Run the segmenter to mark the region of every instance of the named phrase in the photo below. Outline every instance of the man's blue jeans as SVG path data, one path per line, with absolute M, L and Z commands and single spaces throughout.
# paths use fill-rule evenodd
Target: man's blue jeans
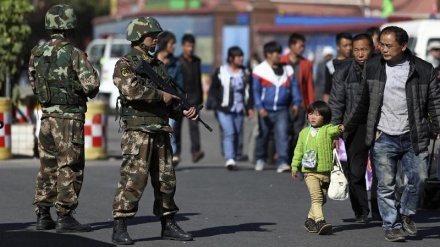
M 268 111 L 268 116 L 264 118 L 259 117 L 259 134 L 257 138 L 255 158 L 258 160 L 260 159 L 266 161 L 267 157 L 267 148 L 269 140 L 269 136 L 272 130 L 274 134 L 275 148 L 278 155 L 278 158 L 276 162 L 278 166 L 282 164 L 290 164 L 288 152 L 289 152 L 289 113 L 287 109 L 276 111 Z
M 386 230 L 397 229 L 401 229 L 400 215 L 410 216 L 415 214 L 418 206 L 418 197 L 420 188 L 427 177 L 428 157 L 428 149 L 424 150 L 417 155 L 413 151 L 410 133 L 406 133 L 401 135 L 388 135 L 383 132 L 374 144 L 373 150 L 371 156 L 373 164 L 375 168 L 378 180 L 378 186 L 377 190 L 379 210 L 383 219 L 383 228 Z M 397 164 L 400 159 L 403 171 L 408 180 L 402 195 L 399 206 L 396 205 L 395 191 L 396 187 L 396 182 Z
M 217 116 L 223 132 L 223 136 L 222 143 L 224 152 L 225 160 L 231 159 L 236 160 L 236 152 L 238 145 L 239 136 L 242 129 L 244 119 L 244 115 L 242 112 L 238 113 L 225 113 L 217 110 Z

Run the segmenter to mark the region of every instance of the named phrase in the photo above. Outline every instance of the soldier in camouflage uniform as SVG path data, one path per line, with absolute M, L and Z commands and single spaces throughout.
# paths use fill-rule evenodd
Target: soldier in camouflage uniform
M 32 89 L 42 107 L 41 126 L 38 145 L 40 160 L 40 167 L 36 182 L 36 195 L 33 203 L 36 207 L 37 220 L 36 225 L 37 230 L 46 230 L 56 228 L 57 232 L 91 231 L 90 225 L 81 225 L 72 215 L 78 204 L 78 197 L 82 186 L 85 161 L 84 156 L 84 126 L 87 97 L 91 98 L 95 97 L 99 90 L 99 79 L 97 73 L 88 60 L 86 54 L 74 46 L 70 41 L 77 23 L 73 7 L 63 4 L 50 7 L 45 17 L 45 28 L 52 30 L 51 40 L 32 49 L 29 65 L 29 76 Z M 54 205 L 58 216 L 56 223 L 52 219 L 49 211 Z
M 182 111 L 174 109 L 173 102 L 179 98 L 160 90 L 148 79 L 136 73 L 135 69 L 140 60 L 144 60 L 160 75 L 165 78 L 167 76 L 164 64 L 154 57 L 154 52 L 157 41 L 157 36 L 162 30 L 159 23 L 152 17 L 141 17 L 131 21 L 128 26 L 126 39 L 132 42 L 132 49 L 130 53 L 118 60 L 115 66 L 113 81 L 119 90 L 121 106 L 120 114 L 124 123 L 124 130 L 121 141 L 123 160 L 120 170 L 121 177 L 116 192 L 113 204 L 114 227 L 112 237 L 112 241 L 117 244 L 134 244 L 127 231 L 127 218 L 133 218 L 138 210 L 138 204 L 148 180 L 148 173 L 150 175 L 155 197 L 153 213 L 161 219 L 162 228 L 161 235 L 162 239 L 183 240 L 192 240 L 192 235 L 183 231 L 175 222 L 174 215 L 179 210 L 174 201 L 176 182 L 175 172 L 172 163 L 172 150 L 170 142 L 170 134 L 172 130 L 168 124 L 169 118 L 177 118 L 182 116 Z M 192 120 L 196 120 L 198 116 L 194 106 L 187 111 L 183 111 L 183 115 Z

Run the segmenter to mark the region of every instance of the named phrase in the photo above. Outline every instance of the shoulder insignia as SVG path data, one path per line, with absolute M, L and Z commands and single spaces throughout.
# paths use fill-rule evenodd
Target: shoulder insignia
M 126 57 L 124 56 L 120 58 L 123 60 L 128 61 L 130 60 Z
M 122 69 L 121 67 L 121 75 L 125 77 L 129 75 L 130 73 L 127 67 L 123 67 Z

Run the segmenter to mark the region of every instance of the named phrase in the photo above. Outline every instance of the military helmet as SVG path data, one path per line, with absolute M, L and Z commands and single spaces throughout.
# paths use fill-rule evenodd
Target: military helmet
M 156 32 L 162 32 L 163 30 L 160 25 L 158 21 L 155 18 L 151 17 L 140 17 L 133 20 L 128 24 L 126 38 L 129 41 L 137 41 L 143 36 L 149 33 Z
M 47 12 L 45 18 L 45 28 L 48 29 L 53 29 L 66 30 L 75 28 L 77 25 L 77 20 L 76 15 L 73 9 L 73 8 L 68 5 L 64 4 L 59 4 L 51 7 Z

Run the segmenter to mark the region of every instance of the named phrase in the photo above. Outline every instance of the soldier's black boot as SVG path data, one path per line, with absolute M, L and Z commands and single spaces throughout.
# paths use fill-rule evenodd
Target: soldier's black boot
M 72 212 L 68 214 L 64 215 L 58 215 L 58 218 L 56 224 L 56 233 L 75 232 L 86 232 L 91 231 L 91 226 L 87 224 L 81 224 L 72 216 Z
M 118 245 L 130 245 L 134 243 L 127 231 L 127 218 L 116 218 L 114 221 L 113 231 L 112 238 L 112 242 Z
M 168 215 L 170 216 L 165 216 L 161 217 L 161 223 L 162 227 L 161 234 L 162 239 L 167 240 L 171 240 L 188 241 L 193 240 L 193 238 L 191 234 L 184 231 L 179 227 L 174 219 L 174 215 Z
M 38 230 L 47 230 L 54 229 L 55 227 L 55 222 L 52 218 L 50 214 L 50 207 L 46 206 L 38 206 L 38 211 L 37 215 L 36 228 Z

